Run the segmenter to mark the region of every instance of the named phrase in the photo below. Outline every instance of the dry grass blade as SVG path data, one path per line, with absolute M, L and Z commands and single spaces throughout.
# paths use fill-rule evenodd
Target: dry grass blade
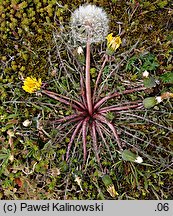
M 83 120 L 80 120 L 82 121 L 78 121 L 80 122 L 76 124 L 76 127 L 73 133 L 72 134 L 70 141 L 68 145 L 67 151 L 66 154 L 66 159 L 68 162 L 70 150 L 73 142 L 77 134 L 80 129 L 83 122 Z
M 101 129 L 100 124 L 97 120 L 96 123 L 96 127 L 97 131 L 101 138 L 101 139 L 106 147 L 109 153 L 111 160 L 114 161 L 113 157 L 110 150 L 109 145 L 107 143 L 106 139 L 105 139 L 103 134 L 102 131 L 103 130 L 104 132 L 104 129 Z

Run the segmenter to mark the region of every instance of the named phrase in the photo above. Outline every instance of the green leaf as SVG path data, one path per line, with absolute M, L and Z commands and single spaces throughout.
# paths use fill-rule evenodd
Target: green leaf
M 91 77 L 94 78 L 97 76 L 97 72 L 96 68 L 91 68 L 90 71 Z
M 164 74 L 160 76 L 160 79 L 165 83 L 169 83 L 173 84 L 173 72 L 168 72 L 164 73 Z
M 143 82 L 145 87 L 147 88 L 151 88 L 156 86 L 156 83 L 154 78 L 152 77 L 148 77 L 144 79 Z
M 0 154 L 0 160 L 8 158 L 8 155 L 6 154 Z
M 162 1 L 160 1 L 156 4 L 161 8 L 164 8 L 168 3 L 168 1 L 166 0 Z
M 157 101 L 155 97 L 147 97 L 149 98 L 145 98 L 143 101 L 143 104 L 145 108 L 150 108 L 154 107 L 157 103 Z
M 150 53 L 147 54 L 142 56 L 141 56 L 140 60 L 141 59 L 143 63 L 141 69 L 143 71 L 147 70 L 148 71 L 152 71 L 156 70 L 156 69 L 159 65 L 159 63 L 155 55 Z

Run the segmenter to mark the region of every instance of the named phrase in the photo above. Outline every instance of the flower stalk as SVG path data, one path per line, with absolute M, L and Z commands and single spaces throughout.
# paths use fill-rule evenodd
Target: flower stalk
M 90 73 L 90 42 L 88 39 L 86 46 L 86 84 L 85 82 L 86 86 L 86 95 L 88 110 L 88 111 L 91 116 L 93 112 L 93 108 L 91 96 L 91 88 Z

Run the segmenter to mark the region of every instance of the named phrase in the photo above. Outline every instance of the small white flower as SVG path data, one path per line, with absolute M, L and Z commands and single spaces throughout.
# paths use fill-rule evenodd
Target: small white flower
M 76 181 L 79 186 L 82 192 L 83 190 L 81 184 L 81 178 L 79 176 L 75 175 L 75 183 Z
M 159 96 L 157 97 L 156 98 L 156 99 L 158 103 L 162 102 L 162 98 L 163 97 Z
M 142 157 L 138 156 L 134 162 L 138 163 L 142 163 L 143 161 Z
M 147 78 L 149 75 L 149 73 L 146 69 L 143 73 L 143 77 Z
M 29 121 L 28 119 L 24 121 L 23 124 L 24 127 L 27 127 L 31 125 L 32 121 Z
M 79 46 L 77 50 L 77 52 L 79 55 L 83 54 L 83 50 L 81 46 Z
M 13 162 L 14 161 L 14 157 L 11 153 L 9 157 L 10 162 Z

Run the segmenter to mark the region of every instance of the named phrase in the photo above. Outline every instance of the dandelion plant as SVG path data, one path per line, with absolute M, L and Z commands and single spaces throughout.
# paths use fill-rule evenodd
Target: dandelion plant
M 101 91 L 101 77 L 106 66 L 111 61 L 111 57 L 120 46 L 122 42 L 119 35 L 114 38 L 113 33 L 108 34 L 108 25 L 109 21 L 106 13 L 102 8 L 91 5 L 84 5 L 75 10 L 72 14 L 71 19 L 71 29 L 73 40 L 83 45 L 86 49 L 85 73 L 81 72 L 80 83 L 81 95 L 76 99 L 47 90 L 41 83 L 40 78 L 38 81 L 34 78 L 27 77 L 24 82 L 23 89 L 28 92 L 31 93 L 38 91 L 45 95 L 58 101 L 63 104 L 72 108 L 73 114 L 57 119 L 56 123 L 65 127 L 66 123 L 72 125 L 71 133 L 71 137 L 66 150 L 66 159 L 68 162 L 71 154 L 72 147 L 77 137 L 82 137 L 83 153 L 83 162 L 85 165 L 87 158 L 87 136 L 90 135 L 92 142 L 92 148 L 95 154 L 95 157 L 102 171 L 103 169 L 100 157 L 100 151 L 99 147 L 101 143 L 105 144 L 106 148 L 109 149 L 109 144 L 107 141 L 106 136 L 107 136 L 116 143 L 117 150 L 121 153 L 123 158 L 140 163 L 144 160 L 139 156 L 135 155 L 127 150 L 124 150 L 128 147 L 122 142 L 123 138 L 119 134 L 119 128 L 108 116 L 108 114 L 113 113 L 118 115 L 124 112 L 128 119 L 128 110 L 144 110 L 146 108 L 154 106 L 153 102 L 157 104 L 157 100 L 147 99 L 143 102 L 141 99 L 131 101 L 118 105 L 113 101 L 126 95 L 130 95 L 133 93 L 137 93 L 141 91 L 145 91 L 146 87 L 141 83 L 137 86 L 129 86 L 125 89 L 120 91 L 107 92 L 103 97 L 100 93 Z M 107 48 L 104 53 L 102 60 L 102 65 L 99 70 L 93 87 L 91 84 L 91 76 L 90 72 L 91 66 L 90 67 L 91 53 L 91 44 L 97 43 L 105 40 L 107 38 Z M 124 124 L 124 130 L 126 134 L 131 135 L 126 129 Z M 130 114 L 131 118 L 135 117 L 135 114 Z M 136 136 L 132 134 L 132 139 Z M 151 105 L 147 103 L 153 103 Z M 141 138 L 135 138 L 139 140 Z M 143 118 L 139 116 L 138 118 Z

